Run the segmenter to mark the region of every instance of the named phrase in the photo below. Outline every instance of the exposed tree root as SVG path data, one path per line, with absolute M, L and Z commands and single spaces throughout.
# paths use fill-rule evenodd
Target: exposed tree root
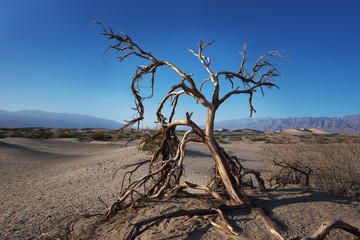
M 218 214 L 225 226 L 223 226 L 210 220 L 211 225 L 227 234 L 242 237 L 242 239 L 248 239 L 245 235 L 234 230 L 224 214 L 224 212 L 230 212 L 236 210 L 242 210 L 247 211 L 251 210 L 255 214 L 261 216 L 270 232 L 276 239 L 281 240 L 286 240 L 281 234 L 281 230 L 271 218 L 265 214 L 261 207 L 253 207 L 246 205 L 237 205 L 229 206 L 223 205 L 217 208 L 201 209 L 185 210 L 181 210 L 156 216 L 133 224 L 132 228 L 126 238 L 128 240 L 132 240 L 139 236 L 145 231 L 165 219 L 181 217 L 186 216 L 191 217 L 196 216 L 213 215 Z M 313 234 L 309 237 L 301 238 L 303 240 L 323 240 L 330 231 L 334 229 L 341 229 L 348 232 L 357 237 L 360 237 L 360 233 L 359 229 L 351 225 L 339 220 L 335 220 L 323 223 L 319 229 Z M 295 239 L 299 239 L 297 236 Z
M 225 224 L 226 228 L 213 222 L 214 221 L 210 221 L 211 224 L 216 227 L 221 229 L 228 234 L 237 236 L 241 236 L 245 237 L 244 235 L 236 231 L 235 231 L 226 218 L 223 213 L 221 209 L 220 208 L 216 208 L 215 211 L 217 211 L 220 217 Z
M 199 190 L 203 190 L 206 192 L 210 194 L 222 204 L 229 205 L 231 205 L 231 202 L 225 199 L 218 193 L 214 191 L 207 187 L 187 182 L 183 183 L 185 184 L 181 184 L 175 187 L 169 194 L 170 195 L 172 195 L 174 191 L 175 192 L 182 190 L 185 188 L 190 188 Z

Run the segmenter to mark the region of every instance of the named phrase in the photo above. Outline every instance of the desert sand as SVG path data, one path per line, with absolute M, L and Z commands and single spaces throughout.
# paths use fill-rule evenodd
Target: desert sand
M 74 139 L 40 139 L 6 138 L 0 140 L 0 182 L 1 194 L 0 239 L 36 239 L 41 233 L 55 234 L 64 223 L 78 214 L 105 213 L 105 203 L 109 205 L 117 199 L 120 186 L 121 177 L 124 172 L 120 167 L 126 164 L 148 158 L 150 156 L 138 150 L 136 143 L 124 148 L 122 143 L 112 144 L 94 141 L 90 143 L 79 142 Z M 286 237 L 305 236 L 315 231 L 323 222 L 333 219 L 342 219 L 360 228 L 360 201 L 338 197 L 318 190 L 294 186 L 286 189 L 271 189 L 261 193 L 253 190 L 249 193 L 280 225 Z M 124 239 L 130 229 L 131 224 L 149 217 L 181 209 L 208 208 L 214 204 L 210 198 L 193 191 L 191 195 L 187 195 L 182 198 L 168 199 L 152 202 L 151 209 L 144 206 L 132 210 L 124 215 L 118 215 L 109 221 L 97 225 L 95 229 L 83 235 L 81 239 Z M 196 216 L 191 218 L 183 217 L 163 221 L 140 235 L 139 239 L 242 239 L 227 235 L 212 226 L 208 220 L 219 221 L 217 216 Z M 206 185 L 208 172 L 214 163 L 206 148 L 200 144 L 190 144 L 185 161 L 185 175 L 183 181 Z M 261 150 L 264 143 L 259 142 L 238 141 L 222 143 L 223 147 L 234 154 L 243 161 L 245 167 L 266 171 L 268 158 Z M 248 213 L 237 210 L 227 215 L 235 229 L 252 239 L 273 239 L 261 218 L 253 213 Z M 325 239 L 349 239 L 349 235 L 339 230 L 335 230 Z

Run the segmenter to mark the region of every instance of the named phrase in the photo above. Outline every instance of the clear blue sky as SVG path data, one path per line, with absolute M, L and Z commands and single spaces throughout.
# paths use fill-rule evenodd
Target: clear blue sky
M 277 81 L 280 88 L 267 91 L 264 100 L 259 92 L 254 98 L 255 117 L 269 117 L 276 118 L 314 116 L 338 117 L 360 113 L 360 1 L 267 0 L 257 1 L 228 0 L 216 1 L 209 0 L 151 1 L 140 0 L 136 1 L 48 0 L 0 0 L 0 109 L 11 111 L 26 109 L 85 114 L 120 121 L 130 119 L 134 113 L 129 110 L 134 104 L 129 90 L 131 77 L 138 63 L 133 57 L 124 63 L 118 63 L 113 53 L 102 56 L 110 42 L 100 35 L 101 29 L 91 21 L 93 19 L 113 28 L 125 32 L 146 50 L 152 52 L 157 58 L 170 61 L 187 73 L 194 73 L 194 77 L 199 83 L 207 77 L 200 63 L 186 48 L 196 49 L 198 41 L 203 38 L 207 41 L 216 41 L 204 54 L 212 58 L 212 71 L 236 70 L 241 62 L 240 52 L 244 43 L 248 43 L 248 58 L 254 61 L 262 54 L 271 50 L 283 49 L 291 61 L 278 65 L 283 74 Z M 167 69 L 159 69 L 156 97 L 148 103 L 147 119 L 142 126 L 153 126 L 153 111 L 170 86 L 178 82 L 178 78 Z M 216 121 L 248 117 L 249 113 L 246 97 L 235 97 L 219 110 Z M 185 104 L 178 112 L 177 118 L 183 119 L 185 111 L 194 112 L 193 118 L 197 121 L 203 121 L 204 111 L 190 99 L 185 98 Z

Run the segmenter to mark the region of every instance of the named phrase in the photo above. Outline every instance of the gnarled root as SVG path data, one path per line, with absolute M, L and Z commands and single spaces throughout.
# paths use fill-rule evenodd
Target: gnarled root
M 122 203 L 135 191 L 133 190 L 135 189 L 131 188 L 121 197 L 114 203 L 112 205 L 107 211 L 105 215 L 106 220 L 107 219 L 115 215 L 121 207 Z
M 212 221 L 209 222 L 213 225 L 213 226 L 222 230 L 228 234 L 232 235 L 245 237 L 244 235 L 236 231 L 235 231 L 226 218 L 221 210 L 222 209 L 216 208 L 218 209 L 212 209 L 218 212 L 218 213 L 220 217 L 225 224 L 226 228 Z
M 341 229 L 348 232 L 357 237 L 360 237 L 360 232 L 359 228 L 357 228 L 351 225 L 340 220 L 331 220 L 333 221 L 328 221 L 322 224 L 320 227 L 312 236 L 301 239 L 304 240 L 320 240 L 324 239 L 329 232 L 334 229 Z
M 360 230 L 357 228 L 351 225 L 340 220 L 331 220 L 333 221 L 328 221 L 323 223 L 317 231 L 312 235 L 307 237 L 301 238 L 301 240 L 323 240 L 328 235 L 331 230 L 336 229 L 341 229 L 350 233 L 356 237 L 356 239 L 359 239 L 360 235 Z M 270 232 L 279 240 L 285 240 L 285 238 L 281 235 L 277 229 L 273 228 L 269 225 L 268 225 L 270 228 Z
M 179 185 L 170 191 L 168 196 L 172 195 L 178 191 L 179 191 L 185 188 L 190 188 L 199 190 L 203 190 L 208 193 L 210 194 L 222 204 L 229 205 L 231 205 L 231 202 L 225 199 L 218 193 L 205 186 L 201 186 L 196 184 L 190 183 L 185 181 L 185 183 Z

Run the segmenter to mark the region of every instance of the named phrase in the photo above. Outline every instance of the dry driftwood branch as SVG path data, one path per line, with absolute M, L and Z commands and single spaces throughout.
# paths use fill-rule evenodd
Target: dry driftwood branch
M 250 174 L 254 175 L 257 182 L 260 190 L 265 190 L 265 183 L 263 179 L 261 177 L 261 173 L 258 171 L 250 169 L 245 169 L 243 175 L 244 176 L 248 174 Z
M 303 238 L 303 240 L 320 240 L 325 239 L 326 235 L 329 234 L 330 231 L 334 229 L 341 229 L 352 234 L 353 235 L 357 237 L 360 237 L 360 232 L 359 228 L 357 228 L 351 225 L 340 220 L 334 220 L 330 221 L 323 223 L 320 227 L 313 235 L 309 237 Z
M 229 235 L 234 235 L 229 229 L 224 227 L 219 224 L 216 223 L 211 220 L 210 219 L 210 224 L 214 226 L 214 227 L 219 229 Z
M 243 236 L 244 238 L 244 235 L 235 231 L 226 218 L 221 210 L 222 209 L 217 208 L 215 209 L 214 209 L 219 215 L 223 222 L 225 223 L 226 227 L 227 230 L 223 230 L 229 234 L 237 236 Z M 215 223 L 211 221 L 211 224 L 214 226 L 220 226 Z
M 285 240 L 285 238 L 278 232 L 274 229 L 271 228 L 270 231 L 271 235 L 272 233 L 276 239 L 281 240 Z
M 169 192 L 168 196 L 170 196 L 177 192 L 178 191 L 182 190 L 185 188 L 190 188 L 200 190 L 202 190 L 210 194 L 211 195 L 221 203 L 226 205 L 230 205 L 230 201 L 226 200 L 218 193 L 205 186 L 202 186 L 195 184 L 187 182 L 186 182 L 182 184 L 180 184 L 174 188 L 173 189 L 171 192 Z
M 107 211 L 105 215 L 106 220 L 107 219 L 113 216 L 117 213 L 118 209 L 119 208 L 120 208 L 122 203 L 134 192 L 134 189 L 130 188 L 132 189 L 130 189 L 114 203 L 112 205 Z

